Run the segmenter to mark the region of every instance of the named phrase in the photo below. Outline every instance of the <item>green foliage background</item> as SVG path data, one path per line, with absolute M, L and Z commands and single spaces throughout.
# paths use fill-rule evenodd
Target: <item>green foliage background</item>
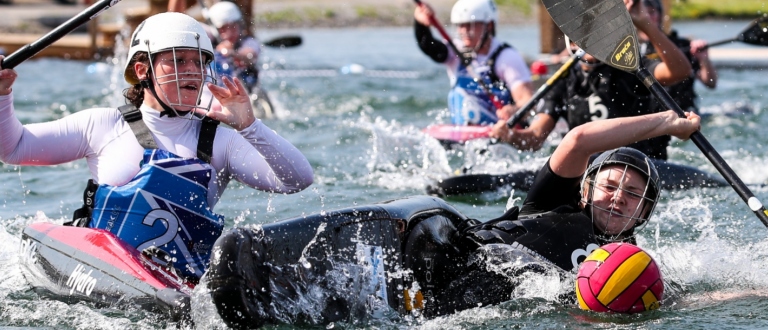
M 670 15 L 672 19 L 692 19 L 716 17 L 721 18 L 755 18 L 768 12 L 768 0 L 673 0 L 671 4 Z

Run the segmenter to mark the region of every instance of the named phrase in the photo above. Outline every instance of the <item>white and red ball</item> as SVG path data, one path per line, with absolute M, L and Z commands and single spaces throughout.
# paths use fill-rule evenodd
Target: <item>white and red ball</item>
M 657 264 L 649 254 L 637 246 L 627 243 L 610 243 L 595 250 L 580 264 L 576 282 L 576 294 L 581 309 L 601 312 L 630 313 L 636 313 L 659 308 L 663 295 L 664 287 L 662 275 Z

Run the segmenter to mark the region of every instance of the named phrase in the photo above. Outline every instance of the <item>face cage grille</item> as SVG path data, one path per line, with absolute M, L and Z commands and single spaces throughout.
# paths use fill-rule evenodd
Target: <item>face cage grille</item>
M 177 61 L 175 60 L 177 47 L 172 47 L 171 50 L 174 60 L 174 73 L 166 75 L 158 76 L 154 69 L 155 65 L 153 59 L 152 53 L 147 39 L 146 44 L 149 55 L 150 69 L 153 77 L 158 86 L 170 84 L 176 84 L 177 102 L 170 102 L 168 96 L 163 89 L 160 89 L 160 93 L 165 100 L 161 100 L 170 107 L 178 117 L 186 116 L 186 113 L 179 113 L 175 107 L 184 107 L 191 108 L 189 119 L 193 119 L 202 120 L 210 110 L 213 100 L 213 96 L 209 99 L 206 105 L 201 105 L 203 93 L 203 89 L 208 82 L 216 84 L 217 80 L 212 58 L 206 63 L 200 61 L 198 73 L 185 73 L 179 74 L 178 65 Z M 181 88 L 188 81 L 200 82 L 197 88 L 198 94 L 194 104 L 188 104 L 182 103 Z M 196 34 L 197 48 L 199 59 L 205 58 L 200 44 L 200 36 Z M 167 78 L 172 78 L 172 79 L 162 83 L 158 81 Z
M 582 194 L 582 202 L 589 207 L 590 216 L 594 223 L 596 209 L 609 214 L 609 222 L 615 218 L 626 219 L 633 219 L 636 221 L 633 227 L 623 227 L 619 234 L 605 236 L 610 241 L 614 241 L 620 238 L 621 234 L 631 229 L 636 228 L 640 230 L 646 226 L 659 197 L 653 198 L 647 197 L 651 189 L 650 184 L 650 180 L 646 178 L 645 186 L 641 195 L 624 189 L 624 181 L 627 172 L 631 167 L 625 164 L 622 175 L 620 179 L 618 187 L 610 185 L 601 185 L 599 186 L 614 188 L 614 195 L 620 191 L 624 194 L 639 197 L 641 201 L 630 216 L 613 213 L 613 203 L 609 209 L 602 208 L 594 205 L 593 200 L 595 189 L 598 185 L 595 179 L 603 169 L 604 164 L 601 164 L 597 170 L 591 176 L 585 176 L 582 187 L 588 186 L 588 191 L 586 201 Z M 608 166 L 614 166 L 619 164 L 608 164 Z M 642 174 L 638 170 L 638 174 Z

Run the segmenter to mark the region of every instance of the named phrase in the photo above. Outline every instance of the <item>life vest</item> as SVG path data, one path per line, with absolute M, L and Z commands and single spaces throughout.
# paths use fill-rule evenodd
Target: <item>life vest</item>
M 256 65 L 249 65 L 245 67 L 238 67 L 235 63 L 234 59 L 232 55 L 225 55 L 218 51 L 216 51 L 214 55 L 214 66 L 219 77 L 226 76 L 232 78 L 237 77 L 242 81 L 248 91 L 252 90 L 254 86 L 256 86 L 258 82 L 258 69 Z M 235 51 L 239 50 L 242 45 L 242 40 L 239 40 L 234 46 Z M 218 84 L 221 85 L 221 81 L 219 80 Z
M 213 213 L 208 203 L 208 185 L 215 173 L 213 167 L 209 164 L 216 128 L 219 122 L 206 117 L 203 122 L 198 143 L 198 158 L 183 158 L 165 150 L 158 149 L 155 141 L 141 118 L 141 112 L 131 105 L 118 108 L 145 150 L 139 173 L 127 183 L 121 186 L 99 185 L 95 193 L 89 227 L 107 230 L 142 252 L 153 251 L 152 256 L 173 267 L 183 276 L 194 279 L 201 277 L 208 265 L 212 247 L 216 239 L 221 235 L 224 225 L 223 216 Z
M 513 214 L 509 219 L 493 220 L 468 229 L 463 236 L 479 245 L 502 243 L 515 245 L 532 255 L 551 262 L 565 271 L 572 271 L 585 259 L 587 255 L 600 246 L 601 242 L 594 233 L 592 220 L 582 212 L 568 207 L 562 207 L 554 211 L 517 217 L 517 209 L 510 210 L 507 214 Z
M 448 95 L 448 106 L 451 116 L 451 124 L 462 125 L 494 125 L 498 120 L 495 107 L 488 94 L 469 72 L 466 66 L 460 64 L 457 70 L 455 83 Z M 504 105 L 513 103 L 511 92 L 501 79 L 495 74 L 495 63 L 502 50 L 512 47 L 505 43 L 498 47 L 489 57 L 488 61 L 484 65 L 473 66 L 474 71 L 490 90 L 497 100 Z

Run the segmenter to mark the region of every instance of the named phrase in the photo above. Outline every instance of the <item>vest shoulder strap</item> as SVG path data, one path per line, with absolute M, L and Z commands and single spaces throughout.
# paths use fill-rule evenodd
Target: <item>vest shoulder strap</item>
M 146 149 L 159 149 L 151 133 L 142 119 L 141 111 L 133 105 L 129 104 L 118 108 L 126 122 L 128 123 L 141 146 Z M 197 157 L 207 163 L 210 163 L 213 149 L 213 142 L 215 138 L 216 130 L 220 122 L 205 116 L 202 121 L 201 129 L 199 134 L 197 150 Z
M 488 64 L 491 81 L 495 83 L 500 81 L 500 78 L 496 75 L 495 68 L 495 64 L 498 57 L 502 51 L 508 48 L 512 48 L 513 47 L 506 43 L 502 43 L 489 57 Z
M 159 149 L 151 133 L 142 119 L 141 111 L 132 104 L 129 104 L 118 107 L 118 109 L 122 115 L 124 120 L 128 123 L 130 127 L 137 139 L 137 140 L 142 147 L 146 149 Z
M 199 135 L 197 149 L 197 157 L 205 162 L 210 164 L 212 156 L 213 148 L 213 144 L 215 137 L 217 128 L 220 122 L 216 120 L 210 118 L 206 116 L 203 119 Z

